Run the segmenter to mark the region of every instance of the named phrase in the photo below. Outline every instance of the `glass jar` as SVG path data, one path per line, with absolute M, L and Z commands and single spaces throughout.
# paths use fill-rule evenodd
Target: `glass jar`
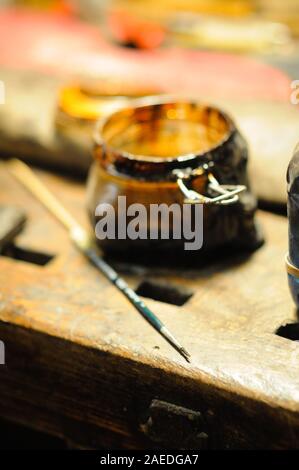
M 95 228 L 99 219 L 96 215 L 96 207 L 106 204 L 113 207 L 115 213 L 116 229 L 115 239 L 104 239 L 98 240 L 100 247 L 111 253 L 139 260 L 143 259 L 190 258 L 224 246 L 241 247 L 254 250 L 262 241 L 254 221 L 254 215 L 256 208 L 256 198 L 250 193 L 246 169 L 247 161 L 247 146 L 230 118 L 224 113 L 216 108 L 196 102 L 174 101 L 151 98 L 142 100 L 133 100 L 130 106 L 116 112 L 98 123 L 95 134 L 94 161 L 89 173 L 87 197 L 89 214 Z M 197 252 L 186 253 L 185 238 L 153 239 L 149 236 L 145 239 L 131 239 L 125 236 L 128 218 L 121 217 L 129 206 L 136 203 L 144 205 L 149 215 L 151 205 L 166 204 L 168 208 L 173 204 L 189 204 L 192 215 L 196 205 L 203 203 L 203 247 Z M 156 228 L 151 226 L 152 220 L 146 219 L 147 232 L 162 233 L 163 227 L 160 219 Z M 169 230 L 172 235 L 176 214 L 169 218 Z M 119 196 L 126 196 L 126 207 L 119 205 Z M 242 194 L 236 188 L 244 189 Z M 119 219 L 124 226 L 119 227 Z M 202 227 L 193 227 L 199 231 Z

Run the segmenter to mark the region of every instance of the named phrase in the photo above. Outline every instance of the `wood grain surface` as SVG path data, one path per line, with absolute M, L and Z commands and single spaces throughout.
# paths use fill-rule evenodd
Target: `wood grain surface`
M 265 232 L 266 244 L 251 256 L 231 255 L 204 267 L 181 270 L 114 264 L 133 288 L 137 288 L 142 281 L 152 279 L 191 290 L 194 295 L 181 307 L 149 299 L 145 300 L 191 353 L 192 361 L 188 364 L 140 317 L 126 299 L 72 247 L 64 230 L 43 207 L 10 176 L 3 165 L 0 169 L 0 203 L 18 205 L 27 211 L 28 225 L 16 240 L 18 247 L 52 255 L 53 259 L 44 266 L 0 256 L 0 338 L 6 345 L 6 365 L 0 368 L 0 415 L 62 437 L 77 446 L 90 447 L 108 446 L 119 447 L 180 446 L 182 441 L 175 429 L 169 429 L 169 439 L 150 432 L 148 424 L 152 426 L 156 400 L 170 404 L 169 413 L 174 405 L 201 415 L 202 419 L 198 436 L 193 437 L 192 446 L 201 446 L 199 434 L 206 433 L 209 448 L 295 448 L 299 442 L 299 343 L 274 335 L 281 325 L 297 321 L 297 316 L 289 295 L 283 257 L 287 249 L 287 219 L 264 211 L 257 214 Z M 85 189 L 82 184 L 43 172 L 38 172 L 40 176 L 72 213 L 83 223 L 88 225 L 85 207 Z M 163 405 L 160 422 L 153 423 L 163 428 Z

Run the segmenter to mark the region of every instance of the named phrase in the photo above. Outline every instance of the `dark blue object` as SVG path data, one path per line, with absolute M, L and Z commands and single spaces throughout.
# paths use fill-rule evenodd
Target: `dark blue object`
M 288 277 L 290 290 L 296 306 L 299 308 L 299 144 L 295 150 L 294 155 L 289 165 L 287 173 L 288 193 L 288 207 L 289 229 L 289 262 L 292 266 L 288 266 Z M 298 269 L 298 274 L 296 274 L 296 269 Z

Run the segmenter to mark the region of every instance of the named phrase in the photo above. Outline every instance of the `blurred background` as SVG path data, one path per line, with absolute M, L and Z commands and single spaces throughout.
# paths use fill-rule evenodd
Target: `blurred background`
M 19 65 L 36 65 L 39 59 L 39 66 L 50 67 L 56 58 L 56 72 L 61 65 L 62 52 L 67 52 L 71 54 L 100 51 L 106 46 L 113 52 L 113 46 L 123 47 L 149 51 L 179 48 L 196 50 L 232 53 L 263 58 L 267 62 L 278 64 L 293 74 L 296 70 L 299 34 L 299 3 L 295 0 L 104 0 L 0 0 L 3 12 L 0 19 L 1 33 L 0 62 L 4 64 L 8 60 L 7 55 L 20 46 L 19 55 L 11 58 L 11 65 L 19 60 Z M 90 68 L 80 69 L 78 58 L 77 68 L 74 60 L 64 56 L 70 71 L 90 75 L 105 75 L 119 72 L 113 60 L 105 63 L 105 70 L 85 62 Z M 8 40 L 8 27 L 10 31 L 10 40 Z M 41 42 L 40 47 L 36 44 L 37 40 Z M 61 49 L 59 58 L 57 48 Z M 28 49 L 32 49 L 30 55 Z
M 297 0 L 138 0 L 1 0 L 0 5 L 22 7 L 48 12 L 57 13 L 69 16 L 77 16 L 97 26 L 106 33 L 109 39 L 121 44 L 133 47 L 152 48 L 169 45 L 178 45 L 195 48 L 203 48 L 211 50 L 224 50 L 245 53 L 282 53 L 290 53 L 299 34 L 299 6 Z
M 123 98 L 164 93 L 187 95 L 215 104 L 230 113 L 249 143 L 251 154 L 250 173 L 254 175 L 253 186 L 260 199 L 277 204 L 285 204 L 284 173 L 299 134 L 298 107 L 290 105 L 291 82 L 299 77 L 299 4 L 297 0 L 50 0 L 0 0 L 0 79 L 5 85 L 6 97 L 5 104 L 0 107 L 0 156 L 16 155 L 35 163 L 85 176 L 90 163 L 91 130 L 95 120 L 124 103 Z M 279 143 L 273 136 L 280 136 Z

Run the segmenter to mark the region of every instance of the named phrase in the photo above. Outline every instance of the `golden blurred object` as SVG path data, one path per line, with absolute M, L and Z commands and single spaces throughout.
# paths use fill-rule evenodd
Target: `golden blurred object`
M 112 7 L 123 8 L 126 10 L 149 19 L 168 17 L 170 13 L 181 12 L 192 12 L 211 15 L 221 15 L 238 17 L 242 16 L 246 16 L 254 12 L 255 5 L 249 0 L 194 0 L 159 0 L 159 2 L 153 2 L 153 0 L 138 0 L 138 2 L 130 0 L 115 0 L 111 2 Z
M 75 146 L 91 148 L 94 125 L 97 120 L 111 113 L 124 106 L 128 105 L 130 99 L 151 95 L 155 95 L 159 94 L 159 90 L 155 88 L 147 88 L 136 83 L 124 83 L 116 79 L 112 79 L 92 81 L 81 84 L 76 83 L 67 85 L 61 88 L 58 98 L 56 117 L 56 129 L 58 134 L 61 138 L 66 139 Z
M 164 27 L 167 35 L 166 41 L 172 43 L 178 43 L 187 47 L 197 47 L 215 50 L 245 53 L 285 52 L 288 47 L 294 44 L 292 33 L 299 33 L 299 6 L 297 0 L 287 0 L 283 3 L 277 0 L 272 1 L 252 0 L 211 0 L 207 1 L 199 0 L 160 0 L 157 8 L 152 7 L 156 4 L 151 0 L 140 0 L 136 2 L 132 0 L 113 0 L 107 10 L 120 9 L 143 21 L 148 20 L 156 23 Z
M 294 36 L 299 37 L 299 4 L 298 0 L 256 0 L 256 8 L 258 12 L 259 16 L 270 21 L 277 21 L 285 24 L 289 27 L 291 31 Z
M 71 3 L 67 0 L 15 0 L 16 1 L 14 3 L 18 6 L 23 7 L 27 7 L 45 10 L 60 12 L 64 13 L 68 13 L 72 11 L 71 7 Z
M 247 53 L 270 52 L 292 44 L 291 34 L 287 26 L 282 24 L 260 20 L 256 18 L 240 19 L 236 21 L 232 19 L 196 15 L 187 13 L 178 15 L 168 25 L 169 30 L 175 40 L 186 46 L 199 47 L 209 49 Z
M 61 113 L 70 118 L 77 119 L 81 121 L 95 121 L 99 118 L 115 110 L 121 106 L 126 104 L 130 98 L 135 98 L 145 96 L 158 94 L 158 90 L 153 88 L 146 88 L 136 84 L 123 83 L 112 79 L 102 82 L 83 84 L 85 85 L 75 84 L 66 86 L 62 88 L 59 95 L 58 108 Z

